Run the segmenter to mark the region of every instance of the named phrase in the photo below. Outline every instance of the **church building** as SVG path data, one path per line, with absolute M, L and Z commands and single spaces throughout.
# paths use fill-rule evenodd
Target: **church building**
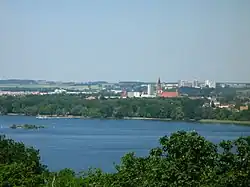
M 162 89 L 162 85 L 159 77 L 158 80 L 156 87 L 156 95 L 159 97 L 163 97 L 168 98 L 173 97 L 177 97 L 179 96 L 178 91 L 177 89 L 176 92 L 172 92 L 164 91 Z

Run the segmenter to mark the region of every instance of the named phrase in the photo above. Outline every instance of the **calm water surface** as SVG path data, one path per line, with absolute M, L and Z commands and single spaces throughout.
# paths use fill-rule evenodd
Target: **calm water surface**
M 91 166 L 101 168 L 105 171 L 110 172 L 114 171 L 113 163 L 119 163 L 120 159 L 125 153 L 134 151 L 139 156 L 147 155 L 150 149 L 159 145 L 158 140 L 161 136 L 170 134 L 178 130 L 195 130 L 208 139 L 216 143 L 223 139 L 234 139 L 240 136 L 250 136 L 250 127 L 231 125 L 209 124 L 201 124 L 191 123 L 150 121 L 130 120 L 94 120 L 72 119 L 47 119 L 41 120 L 34 117 L 18 116 L 0 116 L 0 134 L 4 134 L 8 137 L 18 141 L 22 141 L 27 145 L 32 146 L 40 150 L 41 161 L 48 166 L 50 170 L 55 171 L 68 167 L 78 171 L 86 169 Z M 45 125 L 48 128 L 37 130 L 11 129 L 8 127 L 13 124 L 25 124 Z

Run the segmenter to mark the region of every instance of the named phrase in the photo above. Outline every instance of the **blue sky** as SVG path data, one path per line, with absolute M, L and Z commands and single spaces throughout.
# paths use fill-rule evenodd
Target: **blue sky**
M 116 0 L 27 0 L 18 1 L 10 0 L 1 0 L 0 5 L 0 78 L 20 78 L 75 81 L 105 80 L 109 81 L 130 80 L 153 81 L 160 77 L 165 81 L 173 81 L 181 79 L 210 79 L 220 81 L 250 81 L 250 0 L 244 0 L 126 0 L 122 1 Z

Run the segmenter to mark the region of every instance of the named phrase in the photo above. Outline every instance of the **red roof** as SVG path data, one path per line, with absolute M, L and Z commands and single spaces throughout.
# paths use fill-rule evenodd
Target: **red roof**
M 163 97 L 178 97 L 178 92 L 162 92 L 160 96 Z

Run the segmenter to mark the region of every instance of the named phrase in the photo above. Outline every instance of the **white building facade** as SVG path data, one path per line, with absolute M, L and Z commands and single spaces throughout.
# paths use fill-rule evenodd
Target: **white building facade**
M 216 88 L 216 82 L 214 81 L 209 80 L 205 80 L 205 86 L 208 86 L 210 88 Z

